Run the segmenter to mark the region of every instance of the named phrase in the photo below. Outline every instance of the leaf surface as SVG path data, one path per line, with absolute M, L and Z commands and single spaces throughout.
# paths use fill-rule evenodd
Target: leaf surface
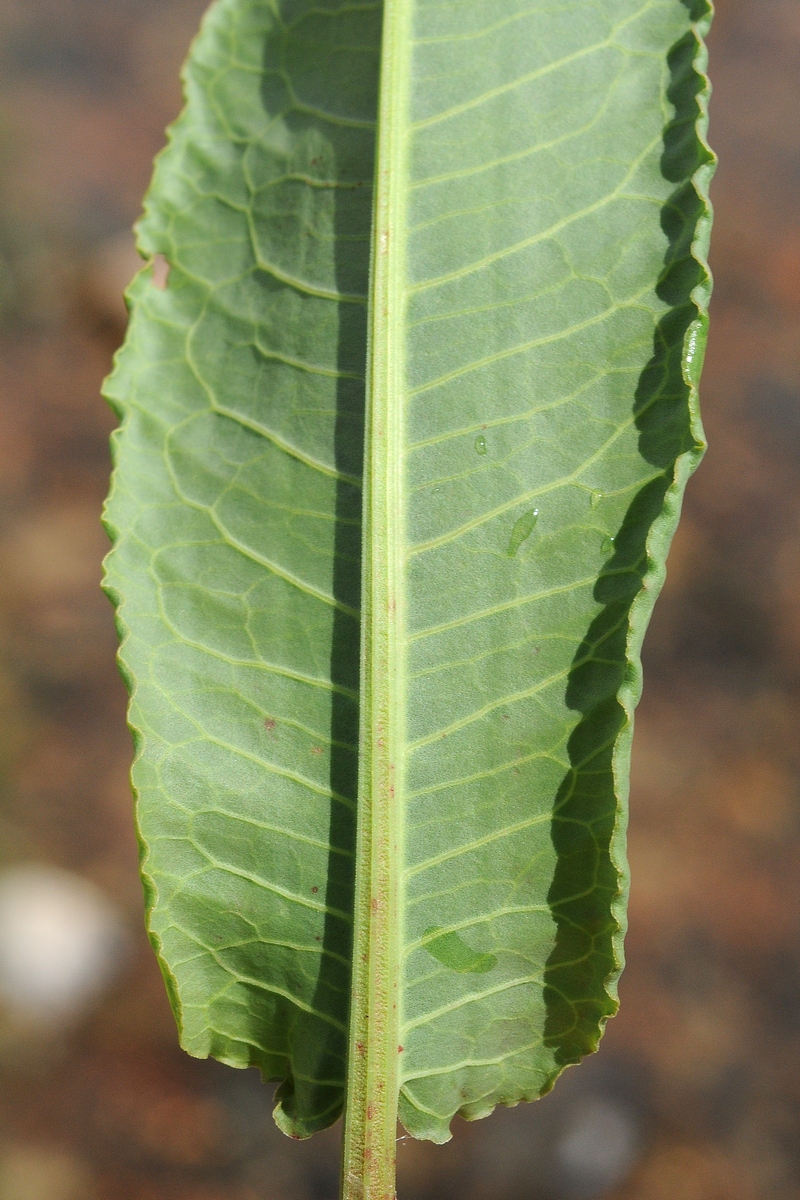
M 144 256 L 164 255 L 170 266 L 168 287 L 160 291 L 146 270 L 133 285 L 131 330 L 107 393 L 124 417 L 108 519 L 120 537 L 107 576 L 125 629 L 122 662 L 132 686 L 131 723 L 138 743 L 134 772 L 151 932 L 165 973 L 186 1050 L 240 1066 L 256 1063 L 268 1078 L 286 1079 L 280 1111 L 285 1129 L 304 1135 L 333 1121 L 341 1109 L 350 976 L 358 692 L 361 475 L 366 317 L 380 7 L 289 4 L 279 19 L 269 3 L 228 0 L 210 10 L 186 71 L 187 107 L 159 161 L 138 238 Z
M 350 1078 L 397 1080 L 401 1120 L 413 1135 L 445 1141 L 455 1112 L 471 1118 L 547 1091 L 562 1068 L 594 1049 L 616 1002 L 627 886 L 624 837 L 632 714 L 640 689 L 639 653 L 688 475 L 703 452 L 696 393 L 706 331 L 709 152 L 705 142 L 705 0 L 526 0 L 355 4 L 337 0 L 217 0 L 186 68 L 187 105 L 158 164 L 139 235 L 145 256 L 164 255 L 172 268 L 165 291 L 144 271 L 133 287 L 131 332 L 106 391 L 123 419 L 108 521 L 115 540 L 107 586 L 118 604 L 137 753 L 135 771 L 150 926 L 187 1049 L 282 1080 L 277 1117 L 284 1130 L 303 1136 L 333 1121 L 342 1107 L 350 1031 Z M 385 847 L 364 833 L 378 805 L 385 758 Z

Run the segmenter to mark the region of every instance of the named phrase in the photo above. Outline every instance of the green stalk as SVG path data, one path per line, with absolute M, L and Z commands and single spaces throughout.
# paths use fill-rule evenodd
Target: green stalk
M 402 640 L 404 627 L 402 453 L 404 364 L 403 360 L 405 156 L 410 5 L 409 0 L 385 0 L 371 268 L 364 475 L 360 757 L 352 997 L 342 1176 L 342 1200 L 391 1200 L 395 1195 L 396 1124 L 398 1107 L 400 927 L 399 881 L 402 867 L 401 820 L 404 733 Z

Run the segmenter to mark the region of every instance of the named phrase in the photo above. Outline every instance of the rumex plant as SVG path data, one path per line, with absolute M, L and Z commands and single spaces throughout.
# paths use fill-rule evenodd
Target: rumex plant
M 640 690 L 639 652 L 687 481 L 704 448 L 696 397 L 707 327 L 710 151 L 706 142 L 708 0 L 218 0 L 207 14 L 185 71 L 186 105 L 158 162 L 138 232 L 141 255 L 170 269 L 167 282 L 148 265 L 130 288 L 131 326 L 106 392 L 121 420 L 107 524 L 114 541 L 106 585 L 117 607 L 136 748 L 134 774 L 149 925 L 186 1050 L 278 1079 L 276 1122 L 302 1138 L 344 1116 L 343 1197 L 383 1200 L 393 1195 L 396 1117 L 414 1137 L 446 1141 L 454 1114 L 473 1119 L 548 1091 L 562 1069 L 593 1050 L 617 1003 L 627 885 L 624 844 L 632 715 Z

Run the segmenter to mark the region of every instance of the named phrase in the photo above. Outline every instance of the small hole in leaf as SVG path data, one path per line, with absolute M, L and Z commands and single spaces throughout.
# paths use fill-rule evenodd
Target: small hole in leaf
M 165 256 L 161 254 L 156 254 L 152 261 L 152 281 L 154 286 L 161 290 L 166 290 L 168 283 L 171 267 Z

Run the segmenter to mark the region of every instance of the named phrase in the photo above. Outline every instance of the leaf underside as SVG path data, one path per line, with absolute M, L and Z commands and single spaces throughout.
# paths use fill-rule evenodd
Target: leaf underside
M 548 1091 L 559 1071 L 595 1048 L 606 1019 L 615 1012 L 627 886 L 624 839 L 632 713 L 640 691 L 639 652 L 688 476 L 703 451 L 696 392 L 706 333 L 709 151 L 705 142 L 705 0 L 459 0 L 412 0 L 403 312 L 396 314 L 408 369 L 402 396 L 407 635 L 401 651 L 407 737 L 401 873 L 401 1120 L 412 1135 L 446 1141 L 454 1113 L 472 1118 Z M 185 70 L 187 104 L 159 161 L 138 236 L 143 256 L 165 255 L 172 270 L 163 291 L 146 268 L 130 289 L 131 327 L 106 393 L 122 420 L 107 522 L 114 540 L 106 585 L 118 608 L 136 749 L 134 773 L 149 924 L 186 1049 L 281 1080 L 276 1116 L 283 1130 L 304 1137 L 340 1115 L 346 1068 L 356 818 L 364 391 L 381 5 L 330 0 L 216 0 Z

